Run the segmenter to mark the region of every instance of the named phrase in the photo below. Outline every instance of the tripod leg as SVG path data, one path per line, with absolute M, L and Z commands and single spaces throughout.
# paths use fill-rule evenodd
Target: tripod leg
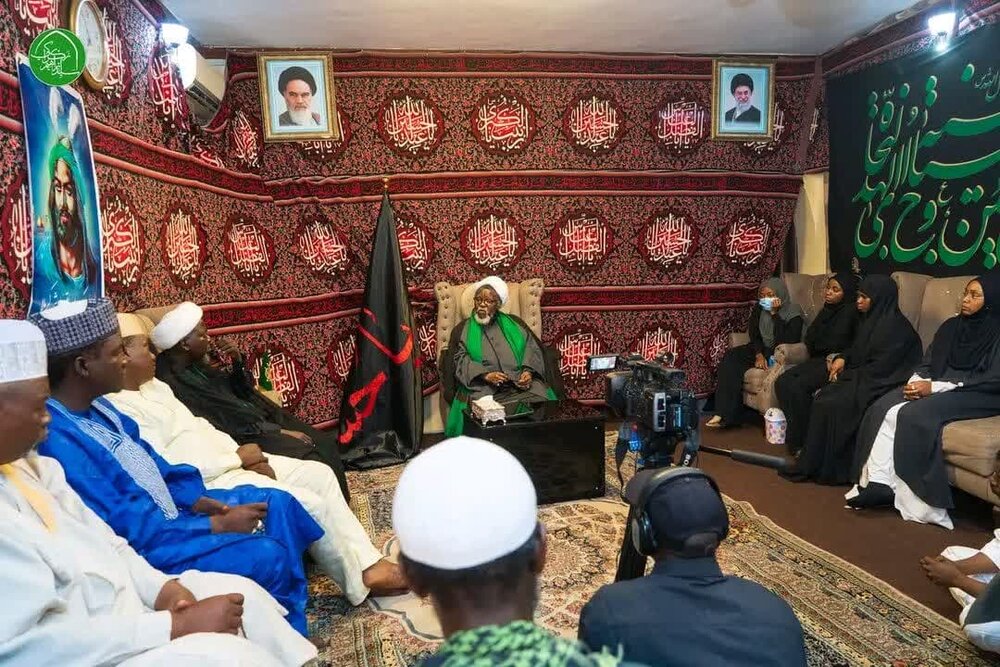
M 634 547 L 631 532 L 634 509 L 630 507 L 626 523 L 624 535 L 619 555 L 615 581 L 623 581 L 638 578 L 644 575 L 646 564 L 646 557 L 639 553 Z

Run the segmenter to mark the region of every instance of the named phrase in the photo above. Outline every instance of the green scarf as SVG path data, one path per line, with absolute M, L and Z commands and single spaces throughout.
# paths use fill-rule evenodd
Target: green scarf
M 619 664 L 620 660 L 607 652 L 591 653 L 580 643 L 555 636 L 528 621 L 520 620 L 501 626 L 485 626 L 456 633 L 443 643 L 434 655 L 433 664 L 443 667 L 611 667 Z
M 502 312 L 497 312 L 496 321 L 515 358 L 519 372 L 521 371 L 527 340 L 526 335 L 522 330 L 519 324 L 510 316 Z M 447 437 L 454 437 L 462 434 L 464 427 L 464 411 L 467 407 L 470 390 L 460 383 L 456 388 L 455 396 L 451 404 L 444 432 Z M 482 363 L 482 347 L 483 329 L 473 316 L 468 319 L 468 329 L 466 339 L 466 346 L 470 357 L 477 363 Z M 549 400 L 557 400 L 554 393 L 550 387 L 547 392 Z

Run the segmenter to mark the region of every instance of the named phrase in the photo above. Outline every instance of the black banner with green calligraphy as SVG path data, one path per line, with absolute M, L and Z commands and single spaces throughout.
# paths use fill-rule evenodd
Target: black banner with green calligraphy
M 984 27 L 955 42 L 943 53 L 928 48 L 912 55 L 829 81 L 826 95 L 830 132 L 829 238 L 831 266 L 838 270 L 850 267 L 856 257 L 863 271 L 885 273 L 900 270 L 943 276 L 974 274 L 996 268 L 1000 257 L 1000 48 L 1000 26 Z

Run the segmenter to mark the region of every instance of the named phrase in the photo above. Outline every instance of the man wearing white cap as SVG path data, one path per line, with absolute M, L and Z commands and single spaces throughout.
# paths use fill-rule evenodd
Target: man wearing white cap
M 151 564 L 171 574 L 193 569 L 243 575 L 263 586 L 288 612 L 288 622 L 302 634 L 307 632 L 305 613 L 307 586 L 302 559 L 303 551 L 324 532 L 294 497 L 280 490 L 244 486 L 223 490 L 206 490 L 200 472 L 191 466 L 168 464 L 140 435 L 137 425 L 101 396 L 122 390 L 125 359 L 115 311 L 109 300 L 103 298 L 72 303 L 35 314 L 31 318 L 45 336 L 48 355 L 48 372 L 52 395 L 46 404 L 52 417 L 47 438 L 38 445 L 38 452 L 60 461 L 69 484 L 86 504 Z
M 117 409 L 136 420 L 143 438 L 170 463 L 192 465 L 198 468 L 208 489 L 225 489 L 243 484 L 282 489 L 296 498 L 325 531 L 324 536 L 312 544 L 309 551 L 321 569 L 338 584 L 352 604 L 359 604 L 370 594 L 383 595 L 401 592 L 406 587 L 399 566 L 384 559 L 348 506 L 333 471 L 322 463 L 276 455 L 266 456 L 255 442 L 239 445 L 228 435 L 212 426 L 207 420 L 197 417 L 175 396 L 169 386 L 155 377 L 155 360 L 145 328 L 138 315 L 118 313 L 118 318 L 126 356 L 124 390 L 107 396 Z
M 164 315 L 149 336 L 158 351 L 156 377 L 171 387 L 175 397 L 185 404 L 192 413 L 209 421 L 216 428 L 228 434 L 239 444 L 255 443 L 265 452 L 295 458 L 319 461 L 329 466 L 337 476 L 345 498 L 350 498 L 335 433 L 322 432 L 299 420 L 257 392 L 239 351 L 230 343 L 224 341 L 216 345 L 230 357 L 232 367 L 230 373 L 223 372 L 209 364 L 211 339 L 204 324 L 202 308 L 191 302 L 183 302 Z
M 556 395 L 545 381 L 547 369 L 541 343 L 527 325 L 520 318 L 500 311 L 510 295 L 507 284 L 498 276 L 489 276 L 470 286 L 474 293 L 472 316 L 458 324 L 452 332 L 448 348 L 452 355 L 448 368 L 453 367 L 456 385 L 445 429 L 446 436 L 457 436 L 463 432 L 464 422 L 463 412 L 469 402 L 490 394 L 503 405 L 542 402 L 556 399 Z
M 450 438 L 418 455 L 403 471 L 393 499 L 392 522 L 399 541 L 401 562 L 414 593 L 430 599 L 447 641 L 421 665 L 425 667 L 514 664 L 536 667 L 581 667 L 619 665 L 618 659 L 607 653 L 589 653 L 581 644 L 554 636 L 532 623 L 539 577 L 546 562 L 545 529 L 538 523 L 535 489 L 524 468 L 511 454 L 489 442 L 466 437 Z
M 271 667 L 302 664 L 316 656 L 316 649 L 281 618 L 281 608 L 263 589 L 243 577 L 190 571 L 174 579 L 153 568 L 86 507 L 66 482 L 59 462 L 32 452 L 33 445 L 45 436 L 48 422 L 45 338 L 37 327 L 25 321 L 0 320 L 0 419 L 6 430 L 0 445 L 0 588 L 6 597 L 0 608 L 0 663 L 13 667 L 49 664 L 70 665 L 173 665 Z M 246 638 L 237 636 L 241 626 Z

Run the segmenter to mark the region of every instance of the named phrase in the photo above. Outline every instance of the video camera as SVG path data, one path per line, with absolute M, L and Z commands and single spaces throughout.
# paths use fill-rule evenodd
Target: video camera
M 674 451 L 678 442 L 685 442 L 684 452 L 676 465 L 692 466 L 699 447 L 699 416 L 697 400 L 693 392 L 685 387 L 686 375 L 684 371 L 673 367 L 674 355 L 664 351 L 652 362 L 638 355 L 625 356 L 617 354 L 590 356 L 588 360 L 588 370 L 592 372 L 605 372 L 606 402 L 623 422 L 620 432 L 616 457 L 620 466 L 625 449 L 637 452 L 637 467 L 662 467 L 673 464 Z

